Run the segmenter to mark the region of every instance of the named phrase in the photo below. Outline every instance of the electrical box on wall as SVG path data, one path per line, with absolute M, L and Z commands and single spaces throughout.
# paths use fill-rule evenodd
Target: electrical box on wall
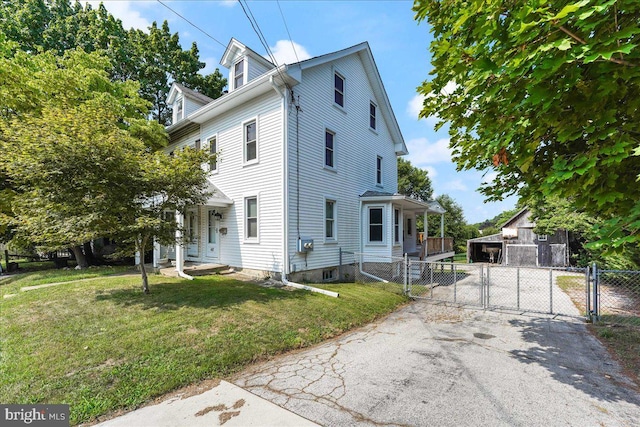
M 313 239 L 307 238 L 299 238 L 298 241 L 298 246 L 297 251 L 303 253 L 313 251 L 313 247 L 314 243 Z

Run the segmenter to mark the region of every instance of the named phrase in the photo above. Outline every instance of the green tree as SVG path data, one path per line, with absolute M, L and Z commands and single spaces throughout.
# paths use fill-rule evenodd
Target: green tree
M 421 116 L 436 115 L 442 119 L 438 126 L 448 123 L 454 160 L 460 170 L 496 168 L 498 179 L 480 189 L 491 200 L 496 200 L 517 192 L 525 199 L 538 194 L 570 199 L 576 207 L 604 219 L 599 230 L 601 243 L 617 247 L 640 242 L 640 186 L 637 182 L 640 165 L 640 135 L 638 128 L 640 104 L 640 6 L 638 0 L 569 0 L 512 2 L 452 0 L 448 1 L 418 0 L 413 4 L 417 21 L 428 20 L 434 39 L 431 45 L 433 77 L 418 89 L 426 98 Z M 454 90 L 443 91 L 445 85 L 455 83 Z
M 80 245 L 98 237 L 115 237 L 122 242 L 121 249 L 130 254 L 137 250 L 144 254 L 154 236 L 164 243 L 175 242 L 176 225 L 174 221 L 163 221 L 160 213 L 166 209 L 184 211 L 186 205 L 201 203 L 205 197 L 206 173 L 201 165 L 210 159 L 204 151 L 186 150 L 171 157 L 155 150 L 166 142 L 166 134 L 159 123 L 147 120 L 149 104 L 138 95 L 138 85 L 133 82 L 112 82 L 106 70 L 110 64 L 103 57 L 72 49 L 61 59 L 50 52 L 36 55 L 23 52 L 0 57 L 0 153 L 12 153 L 0 156 L 0 168 L 6 175 L 5 181 L 15 190 L 11 206 L 11 215 L 0 217 L 1 225 L 11 225 L 15 234 L 14 238 L 32 242 L 45 249 L 72 247 L 79 265 L 86 265 Z M 141 266 L 143 289 L 149 291 L 145 268 Z
M 431 199 L 433 192 L 431 181 L 426 170 L 413 166 L 410 161 L 398 157 L 397 160 L 398 182 L 398 191 L 399 193 L 416 199 L 425 201 Z

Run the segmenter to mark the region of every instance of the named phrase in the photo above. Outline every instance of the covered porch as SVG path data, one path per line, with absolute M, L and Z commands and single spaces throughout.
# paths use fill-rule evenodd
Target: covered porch
M 446 211 L 437 201 L 421 201 L 404 195 L 372 191 L 368 191 L 360 196 L 363 232 L 361 234 L 361 252 L 398 257 L 405 254 L 416 259 L 427 261 L 436 261 L 454 257 L 453 240 L 444 236 L 444 215 Z M 429 220 L 434 221 L 434 216 L 439 217 L 440 227 L 440 237 L 428 236 L 428 230 Z M 418 227 L 418 219 L 422 219 L 422 227 Z M 386 231 L 384 224 L 390 224 Z
M 175 220 L 177 225 L 176 236 L 176 245 L 162 246 L 158 242 L 154 242 L 153 263 L 155 269 L 166 263 L 174 265 L 177 275 L 184 276 L 187 269 L 185 262 L 189 263 L 191 269 L 196 271 L 198 265 L 215 266 L 220 266 L 220 234 L 225 234 L 224 219 L 234 201 L 221 192 L 216 186 L 209 182 L 206 192 L 210 194 L 204 204 L 187 208 L 184 213 L 177 211 L 164 213 L 169 218 Z

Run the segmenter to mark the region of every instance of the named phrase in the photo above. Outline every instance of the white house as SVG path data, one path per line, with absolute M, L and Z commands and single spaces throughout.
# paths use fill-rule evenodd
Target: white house
M 397 175 L 396 156 L 408 153 L 368 44 L 364 43 L 297 63 L 277 66 L 233 38 L 220 61 L 229 71 L 229 91 L 215 101 L 175 83 L 167 100 L 173 108 L 173 123 L 167 128 L 170 138 L 169 153 L 187 146 L 206 148 L 218 154 L 217 160 L 209 165 L 212 196 L 204 206 L 195 206 L 177 220 L 184 225 L 189 242 L 184 246 L 156 247 L 153 260 L 174 259 L 180 272 L 184 261 L 222 264 L 257 274 L 312 280 L 336 280 L 340 250 L 390 256 L 416 252 L 416 218 L 421 215 L 444 212 L 439 205 L 419 201 L 397 194 Z

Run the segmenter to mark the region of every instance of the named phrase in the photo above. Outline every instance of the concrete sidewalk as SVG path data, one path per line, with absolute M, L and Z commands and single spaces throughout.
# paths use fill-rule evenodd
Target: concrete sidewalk
M 102 427 L 182 427 L 217 426 L 223 425 L 228 426 L 316 426 L 318 425 L 226 381 L 220 381 L 218 385 L 203 393 L 187 396 L 175 396 L 156 405 L 144 407 L 116 418 L 97 424 Z

